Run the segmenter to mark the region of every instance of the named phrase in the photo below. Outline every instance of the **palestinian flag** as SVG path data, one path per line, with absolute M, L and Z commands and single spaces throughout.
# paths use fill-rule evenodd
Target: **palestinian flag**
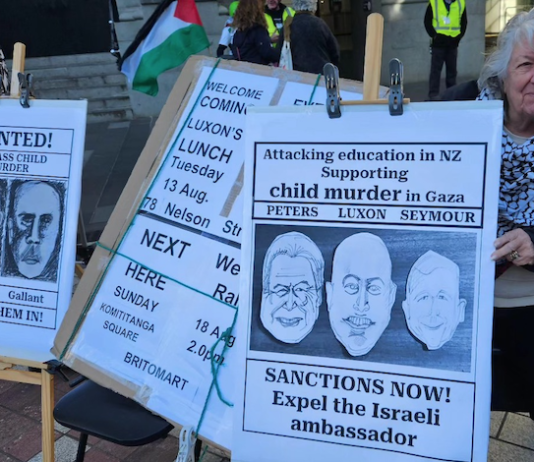
M 157 95 L 159 89 L 157 79 L 161 73 L 181 65 L 190 56 L 201 51 L 209 46 L 208 38 L 204 29 L 194 0 L 164 0 L 156 9 L 152 15 L 139 31 L 136 37 L 125 53 L 119 64 L 120 69 L 127 77 L 133 89 L 153 96 Z

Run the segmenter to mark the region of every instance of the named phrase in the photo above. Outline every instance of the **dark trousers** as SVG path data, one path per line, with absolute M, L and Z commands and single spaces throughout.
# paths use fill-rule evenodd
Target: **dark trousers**
M 441 74 L 444 62 L 446 66 L 446 87 L 448 88 L 456 84 L 457 70 L 457 55 L 458 51 L 457 47 L 451 48 L 431 47 L 431 67 L 429 81 L 429 99 L 436 98 L 439 94 Z
M 532 329 L 534 325 L 534 306 L 515 308 L 495 308 L 494 314 L 492 368 L 492 410 L 498 411 L 529 412 L 534 416 L 534 342 L 532 338 Z

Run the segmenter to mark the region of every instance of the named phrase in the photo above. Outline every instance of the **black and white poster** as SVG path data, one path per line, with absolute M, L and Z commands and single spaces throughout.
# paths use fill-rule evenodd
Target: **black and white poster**
M 496 233 L 499 148 L 502 107 L 497 103 L 428 103 L 407 105 L 403 116 L 391 117 L 386 106 L 362 106 L 344 110 L 341 119 L 329 119 L 324 108 L 255 109 L 247 115 L 247 151 L 242 272 L 241 303 L 237 335 L 246 340 L 239 345 L 239 356 L 243 361 L 238 380 L 232 458 L 240 462 L 362 459 L 368 461 L 486 461 L 489 436 L 491 337 L 494 265 L 490 258 Z
M 73 289 L 76 237 L 81 191 L 81 175 L 83 159 L 87 101 L 32 101 L 29 108 L 22 108 L 18 100 L 6 100 L 0 101 L 0 226 L 2 239 L 0 245 L 0 355 L 22 359 L 45 361 L 54 357 L 50 352 L 55 334 L 67 310 Z

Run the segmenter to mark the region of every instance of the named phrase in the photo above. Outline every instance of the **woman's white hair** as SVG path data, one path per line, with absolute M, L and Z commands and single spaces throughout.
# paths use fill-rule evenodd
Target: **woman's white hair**
M 489 55 L 484 64 L 479 77 L 478 82 L 479 89 L 487 88 L 494 92 L 495 96 L 499 98 L 504 98 L 503 84 L 503 80 L 506 76 L 508 66 L 515 46 L 521 43 L 532 44 L 534 37 L 534 8 L 527 12 L 523 12 L 519 13 L 509 20 L 505 27 L 498 37 L 496 49 Z
M 295 11 L 306 11 L 315 12 L 317 9 L 317 0 L 293 0 L 292 6 Z

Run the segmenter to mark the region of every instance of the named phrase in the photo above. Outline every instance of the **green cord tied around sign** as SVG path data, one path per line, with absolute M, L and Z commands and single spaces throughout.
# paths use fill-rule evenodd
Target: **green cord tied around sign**
M 218 379 L 218 373 L 222 363 L 221 361 L 216 361 L 214 356 L 214 352 L 221 341 L 225 343 L 222 351 L 220 357 L 223 358 L 226 351 L 229 347 L 228 343 L 232 333 L 235 322 L 235 320 L 231 327 L 225 330 L 221 336 L 217 340 L 210 350 L 211 354 L 211 361 L 210 359 L 212 377 L 215 382 L 216 391 L 219 398 L 223 403 L 230 407 L 233 407 L 233 403 L 228 402 L 223 396 L 219 386 Z
M 315 92 L 318 86 L 320 80 L 322 76 L 321 74 L 318 74 L 312 92 L 308 101 L 308 106 L 312 104 Z
M 212 380 L 197 426 L 196 434 L 198 435 L 206 413 L 213 388 L 216 389 L 219 399 L 226 405 L 233 408 L 233 404 L 226 400 L 223 395 L 218 382 L 218 376 L 219 370 L 222 364 L 219 360 L 216 360 L 214 354 L 215 350 L 221 341 L 224 341 L 224 345 L 220 357 L 221 359 L 224 355 L 229 347 L 229 343 L 228 341 L 234 329 L 236 322 L 237 322 L 238 308 L 235 306 L 234 318 L 231 326 L 224 331 L 214 344 L 210 350 L 211 356 L 210 361 Z

